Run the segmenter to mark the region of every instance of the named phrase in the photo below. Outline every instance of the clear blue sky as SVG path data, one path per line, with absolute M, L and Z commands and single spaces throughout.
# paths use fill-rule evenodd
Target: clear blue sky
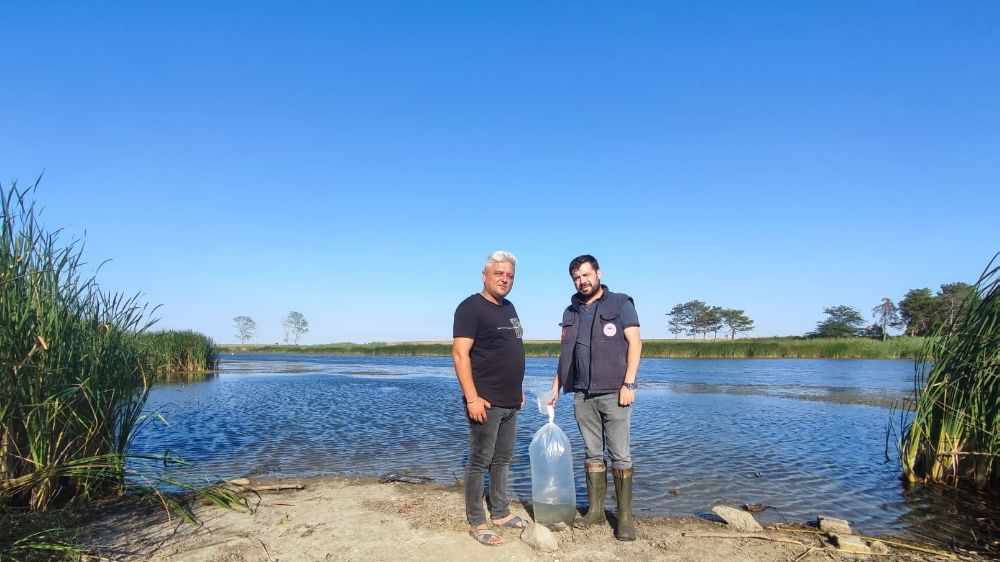
M 557 339 L 560 313 L 573 290 L 565 266 L 578 253 L 597 255 L 610 288 L 633 295 L 646 338 L 668 337 L 665 312 L 692 298 L 748 312 L 759 336 L 801 334 L 814 328 L 825 306 L 851 305 L 866 315 L 883 296 L 898 301 L 908 289 L 975 280 L 1000 245 L 1000 2 L 958 2 L 332 2 L 4 2 L 0 7 L 0 183 L 28 185 L 45 171 L 37 196 L 47 225 L 84 240 L 91 265 L 110 259 L 97 275 L 106 288 L 135 294 L 159 307 L 160 327 L 198 330 L 221 342 L 235 342 L 234 316 L 254 317 L 262 344 L 282 340 L 281 322 L 291 310 L 301 311 L 312 326 L 302 343 L 450 339 L 454 307 L 479 288 L 482 262 L 491 249 L 506 248 L 520 258 L 512 299 L 530 339 Z

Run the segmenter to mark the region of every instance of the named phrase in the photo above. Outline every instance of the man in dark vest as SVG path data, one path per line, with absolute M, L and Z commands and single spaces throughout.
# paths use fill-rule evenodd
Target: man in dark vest
M 517 414 L 525 399 L 522 388 L 525 366 L 522 326 L 513 304 L 505 298 L 513 287 L 516 258 L 507 251 L 495 251 L 488 257 L 482 274 L 483 290 L 466 298 L 456 309 L 454 317 L 452 358 L 463 396 L 464 408 L 470 431 L 469 451 L 465 474 L 465 495 L 466 513 L 472 537 L 484 545 L 495 546 L 501 543 L 501 537 L 491 530 L 483 508 L 484 474 L 489 472 L 489 489 L 486 497 L 492 525 L 510 528 L 523 528 L 526 524 L 509 510 L 507 498 L 507 484 L 509 465 L 515 447 Z
M 636 378 L 640 363 L 641 343 L 638 318 L 633 301 L 628 295 L 611 292 L 601 281 L 601 273 L 597 260 L 591 255 L 582 255 L 570 261 L 569 272 L 577 291 L 563 314 L 560 354 L 556 376 L 553 382 L 551 405 L 555 405 L 560 390 L 574 393 L 574 413 L 585 444 L 585 469 L 589 503 L 587 513 L 574 522 L 574 527 L 583 528 L 605 520 L 604 510 L 607 486 L 604 452 L 606 446 L 611 462 L 617 500 L 618 520 L 615 536 L 620 540 L 636 540 L 632 511 L 633 469 L 629 446 L 631 413 L 636 391 Z

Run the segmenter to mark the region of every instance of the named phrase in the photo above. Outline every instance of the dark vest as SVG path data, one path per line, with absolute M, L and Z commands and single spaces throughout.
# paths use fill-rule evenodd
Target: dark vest
M 621 322 L 621 309 L 623 304 L 631 299 L 628 295 L 610 292 L 603 284 L 604 295 L 596 302 L 597 308 L 591 334 L 591 373 L 590 392 L 597 393 L 618 391 L 624 382 L 628 345 Z M 580 303 L 574 299 L 563 315 L 560 353 L 557 371 L 563 392 L 573 392 L 573 361 L 575 344 L 577 337 Z

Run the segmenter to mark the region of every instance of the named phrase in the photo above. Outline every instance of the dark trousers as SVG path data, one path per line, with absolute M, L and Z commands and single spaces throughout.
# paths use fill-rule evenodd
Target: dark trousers
M 486 410 L 486 421 L 480 424 L 469 420 L 470 436 L 469 455 L 465 472 L 465 502 L 468 521 L 473 526 L 481 525 L 487 522 L 483 507 L 484 487 L 484 474 L 489 471 L 489 489 L 486 498 L 491 519 L 501 519 L 510 513 L 507 500 L 507 487 L 509 466 L 515 446 L 517 409 L 492 407 Z

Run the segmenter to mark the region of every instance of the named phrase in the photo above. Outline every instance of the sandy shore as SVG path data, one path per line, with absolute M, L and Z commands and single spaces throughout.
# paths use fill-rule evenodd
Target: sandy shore
M 500 529 L 504 543 L 496 547 L 481 546 L 468 536 L 461 493 L 456 487 L 431 484 L 379 483 L 373 479 L 327 477 L 284 481 L 304 484 L 304 489 L 262 493 L 251 497 L 254 512 L 235 512 L 204 504 L 195 508 L 203 526 L 196 526 L 177 519 L 167 520 L 161 507 L 154 504 L 106 506 L 100 516 L 82 533 L 94 553 L 113 560 L 189 561 L 196 562 L 263 562 L 384 560 L 415 561 L 448 560 L 585 561 L 620 560 L 709 561 L 878 560 L 901 561 L 944 559 L 933 555 L 893 547 L 880 556 L 855 555 L 836 552 L 815 533 L 786 530 L 769 530 L 757 539 L 730 530 L 725 524 L 700 519 L 648 518 L 637 520 L 638 541 L 622 543 L 614 539 L 611 527 L 605 524 L 585 531 L 569 530 L 558 533 L 559 549 L 551 553 L 538 552 L 520 539 L 520 530 Z M 512 501 L 512 511 L 527 518 L 526 506 Z

